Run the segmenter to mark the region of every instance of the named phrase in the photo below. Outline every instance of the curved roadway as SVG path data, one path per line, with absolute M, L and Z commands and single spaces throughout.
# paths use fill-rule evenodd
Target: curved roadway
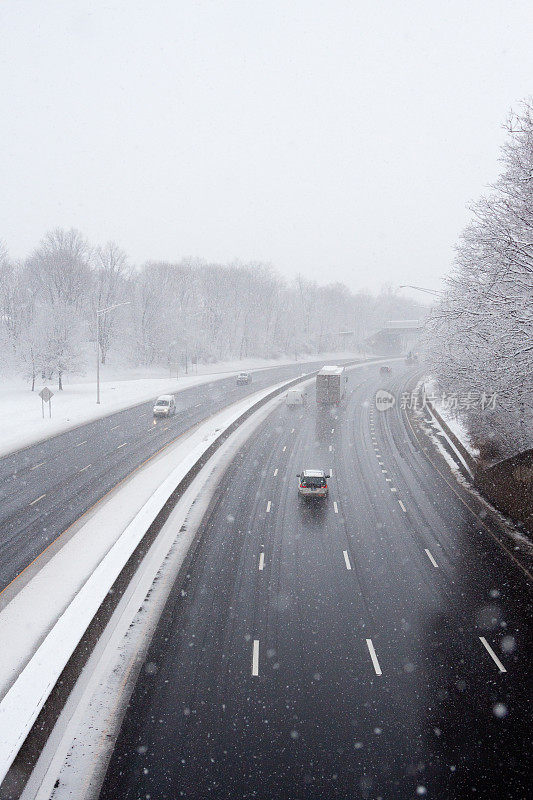
M 279 407 L 256 432 L 229 467 L 203 523 L 202 538 L 184 585 L 176 584 L 161 619 L 129 705 L 100 796 L 102 800 L 149 798 L 153 800 L 276 798 L 321 800 L 363 798 L 527 798 L 528 792 L 529 691 L 531 684 L 527 648 L 531 640 L 530 587 L 524 574 L 482 526 L 476 512 L 463 504 L 418 448 L 398 407 L 380 414 L 372 403 L 379 386 L 400 394 L 408 374 L 402 366 L 383 379 L 375 366 L 351 372 L 348 402 L 334 414 L 317 412 L 311 397 L 305 413 Z M 324 505 L 298 502 L 295 475 L 304 467 L 333 469 L 329 500 Z

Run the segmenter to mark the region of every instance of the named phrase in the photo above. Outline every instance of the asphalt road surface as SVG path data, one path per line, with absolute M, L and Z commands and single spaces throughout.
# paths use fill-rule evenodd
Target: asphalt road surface
M 177 414 L 168 420 L 160 419 L 154 424 L 151 401 L 87 424 L 0 459 L 0 593 L 63 532 L 101 498 L 147 459 L 195 425 L 230 404 L 254 392 L 322 366 L 322 362 L 275 368 L 254 372 L 252 385 L 236 386 L 234 376 L 187 389 L 177 394 Z
M 528 770 L 531 616 L 530 592 L 526 576 L 430 464 L 409 433 L 400 408 L 379 413 L 371 403 L 378 386 L 399 393 L 407 377 L 403 366 L 382 379 L 376 366 L 351 372 L 348 403 L 333 413 L 318 413 L 312 401 L 304 413 L 282 407 L 271 415 L 234 459 L 203 522 L 202 538 L 186 580 L 172 591 L 131 698 L 100 796 L 102 800 L 248 799 L 413 798 L 531 798 Z M 333 469 L 328 502 L 299 502 L 296 474 L 303 468 Z

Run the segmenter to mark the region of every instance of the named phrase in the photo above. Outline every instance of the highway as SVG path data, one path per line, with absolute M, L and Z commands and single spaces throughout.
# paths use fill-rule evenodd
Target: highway
M 128 707 L 100 795 L 101 800 L 254 799 L 321 800 L 363 798 L 525 798 L 530 796 L 529 778 L 531 595 L 526 575 L 489 533 L 491 519 L 466 506 L 426 458 L 398 406 L 381 413 L 372 404 L 378 387 L 400 394 L 409 375 L 405 367 L 394 367 L 392 375 L 381 376 L 376 365 L 350 372 L 348 400 L 334 413 L 317 411 L 310 392 L 305 412 L 280 407 L 269 416 L 230 464 L 202 523 L 201 540 L 184 582 L 176 583 L 165 608 Z M 328 502 L 299 502 L 296 475 L 303 467 L 332 469 Z
M 0 599 L 2 591 L 88 510 L 134 470 L 167 445 L 174 441 L 195 425 L 233 402 L 276 383 L 323 366 L 321 362 L 276 367 L 254 372 L 252 385 L 237 386 L 233 376 L 186 389 L 177 394 L 177 414 L 169 419 L 153 420 L 153 400 L 87 424 L 4 457 L 0 459 Z

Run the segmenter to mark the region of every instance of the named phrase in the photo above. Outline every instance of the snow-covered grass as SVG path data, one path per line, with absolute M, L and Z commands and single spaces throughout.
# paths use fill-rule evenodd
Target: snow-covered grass
M 311 356 L 300 361 L 252 359 L 199 366 L 197 373 L 187 375 L 180 373 L 178 379 L 163 370 L 114 370 L 103 368 L 101 374 L 100 405 L 96 405 L 96 390 L 95 379 L 81 378 L 72 383 L 65 381 L 63 391 L 59 392 L 54 384 L 49 384 L 49 388 L 55 393 L 51 401 L 52 415 L 50 419 L 47 404 L 43 419 L 41 400 L 38 393 L 45 384 L 40 381 L 33 393 L 26 383 L 17 380 L 3 380 L 0 389 L 0 456 L 9 453 L 83 424 L 155 398 L 161 394 L 178 392 L 195 385 L 222 379 L 243 370 L 257 370 L 297 363 L 304 365 L 306 360 L 320 360 L 358 357 L 349 353 L 327 354 Z

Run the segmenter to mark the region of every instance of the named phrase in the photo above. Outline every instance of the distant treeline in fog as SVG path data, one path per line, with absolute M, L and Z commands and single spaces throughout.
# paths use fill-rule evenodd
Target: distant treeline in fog
M 93 248 L 78 230 L 56 229 L 47 233 L 27 259 L 18 262 L 10 258 L 5 246 L 0 251 L 0 281 L 1 345 L 0 368 L 4 374 L 20 374 L 33 383 L 36 377 L 60 381 L 67 374 L 81 374 L 95 362 L 97 311 L 122 303 L 128 304 L 100 315 L 100 347 L 102 364 L 112 355 L 114 362 L 133 366 L 178 365 L 234 359 L 290 357 L 336 350 L 356 350 L 364 347 L 364 338 L 388 319 L 423 317 L 427 307 L 385 288 L 377 297 L 364 292 L 353 293 L 343 284 L 320 285 L 301 276 L 288 284 L 275 270 L 257 263 L 210 264 L 193 258 L 174 263 L 150 261 L 138 269 L 130 264 L 125 252 L 114 242 Z
M 473 439 L 487 459 L 502 457 L 518 450 L 533 447 L 533 102 L 528 100 L 507 122 L 507 138 L 502 150 L 502 173 L 487 195 L 473 206 L 473 221 L 465 231 L 457 250 L 456 262 L 442 297 L 429 318 L 427 338 L 427 360 L 443 392 L 464 398 L 458 413 L 466 420 Z M 495 407 L 483 410 L 476 400 L 483 393 L 496 396 Z

